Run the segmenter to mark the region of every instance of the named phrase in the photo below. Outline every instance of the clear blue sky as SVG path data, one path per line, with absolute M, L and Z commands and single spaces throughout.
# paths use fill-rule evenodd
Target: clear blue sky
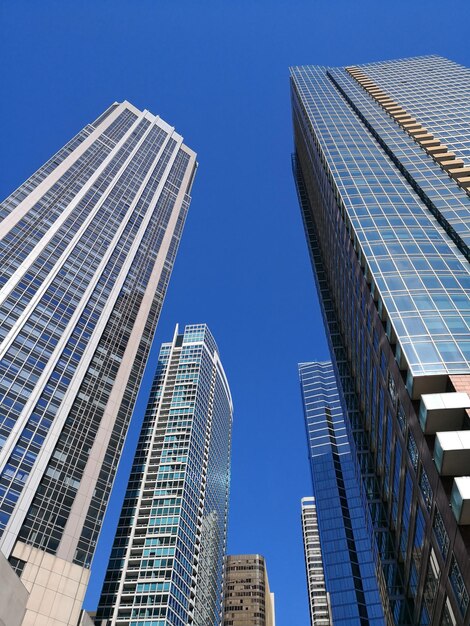
M 125 99 L 162 117 L 180 131 L 188 145 L 198 152 L 199 165 L 189 216 L 156 337 L 156 345 L 171 338 L 175 323 L 208 322 L 217 341 L 233 393 L 235 409 L 228 551 L 232 553 L 258 552 L 266 556 L 272 590 L 276 593 L 278 626 L 307 626 L 309 622 L 300 527 L 300 497 L 311 494 L 311 490 L 297 371 L 299 361 L 328 358 L 290 167 L 292 148 L 288 66 L 304 64 L 340 65 L 423 54 L 438 53 L 470 66 L 469 4 L 462 1 L 457 8 L 443 1 L 316 0 L 0 0 L 1 115 L 0 196 L 5 197 L 85 124 L 95 119 L 112 101 Z M 120 481 L 97 554 L 87 608 L 96 604 L 130 457 L 127 452 L 119 475 Z M 133 446 L 150 378 L 147 374 L 128 448 Z

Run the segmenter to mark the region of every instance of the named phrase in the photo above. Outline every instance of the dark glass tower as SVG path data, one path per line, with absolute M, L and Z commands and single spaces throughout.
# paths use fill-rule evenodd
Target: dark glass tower
M 470 474 L 469 409 L 470 371 L 470 199 L 468 193 L 470 186 L 470 71 L 440 57 L 426 57 L 344 68 L 292 67 L 291 78 L 295 144 L 294 171 L 315 275 L 333 355 L 347 406 L 348 429 L 355 444 L 356 464 L 362 476 L 362 491 L 373 530 L 373 541 L 383 605 L 389 624 L 469 624 L 470 558 L 469 496 L 466 476 Z
M 157 370 L 142 427 L 95 621 L 102 626 L 218 626 L 220 622 L 230 471 L 232 404 L 229 388 L 214 340 L 206 325 L 191 325 L 181 334 L 176 330 L 173 342 L 162 344 Z
M 379 626 L 384 624 L 383 610 L 379 596 L 370 536 L 366 528 L 363 505 L 360 493 L 334 370 L 331 362 L 300 363 L 299 368 L 313 486 L 326 590 L 329 601 L 329 610 L 332 623 L 336 625 L 369 625 Z M 330 623 L 327 608 L 326 623 Z

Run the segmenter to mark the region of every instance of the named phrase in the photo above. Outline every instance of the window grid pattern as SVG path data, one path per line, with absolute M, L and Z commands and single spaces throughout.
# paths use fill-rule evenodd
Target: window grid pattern
M 383 63 L 374 63 L 362 65 L 364 71 L 418 120 L 434 135 L 442 140 L 455 154 L 466 162 L 470 162 L 470 138 L 468 132 L 470 124 L 470 105 L 467 92 L 470 88 L 470 69 L 444 58 L 434 55 L 425 57 L 411 58 Z
M 2 287 L 14 271 L 20 266 L 61 214 L 103 162 L 116 144 L 128 131 L 135 119 L 136 115 L 127 116 L 125 111 L 110 126 L 67 170 L 60 178 L 22 218 L 5 235 L 0 242 L 0 254 L 9 253 L 1 269 L 0 284 Z M 105 136 L 113 139 L 105 144 L 103 140 Z
M 315 127 L 321 149 L 335 183 L 348 226 L 358 249 L 364 257 L 383 305 L 390 319 L 409 367 L 413 375 L 447 372 L 459 373 L 468 372 L 470 361 L 470 269 L 443 228 L 439 226 L 422 201 L 402 177 L 399 171 L 355 116 L 322 68 L 305 67 L 293 69 L 293 78 L 307 115 Z M 395 133 L 401 132 L 395 123 Z
M 469 268 L 463 254 L 410 181 L 370 130 L 375 123 L 388 142 L 413 141 L 389 118 L 383 122 L 379 106 L 362 92 L 361 96 L 367 103 L 354 99 L 359 88 L 343 70 L 307 67 L 292 69 L 293 103 L 296 155 L 294 163 L 303 215 L 318 287 L 324 307 L 323 312 L 343 387 L 356 393 L 360 416 L 349 415 L 365 492 L 369 495 L 374 479 L 382 484 L 376 495 L 385 503 L 384 533 L 374 526 L 378 559 L 386 585 L 379 580 L 384 606 L 389 605 L 395 623 L 437 623 L 442 614 L 445 593 L 455 602 L 457 596 L 448 581 L 449 559 L 443 564 L 429 515 L 440 508 L 449 528 L 449 552 L 456 546 L 455 559 L 462 572 L 468 556 L 463 554 L 461 538 L 441 499 L 432 492 L 439 487 L 437 473 L 423 441 L 423 436 L 397 366 L 408 368 L 407 391 L 413 392 L 413 378 L 443 373 L 456 367 L 468 374 L 467 357 L 457 362 L 453 346 L 465 347 L 469 340 L 467 317 L 468 289 L 465 276 Z M 440 210 L 456 228 L 468 197 L 431 161 L 430 187 L 426 191 L 434 204 L 441 198 Z M 380 438 L 371 437 L 367 463 L 360 459 L 361 441 L 379 425 L 370 414 L 373 390 L 369 362 L 371 352 L 374 367 L 380 367 L 379 385 L 385 392 L 383 415 L 386 419 L 385 454 L 375 454 L 381 447 Z M 401 564 L 395 547 L 404 545 L 403 533 L 409 545 L 409 527 L 421 514 L 425 519 L 426 540 L 436 547 L 435 560 L 439 575 L 433 577 L 427 550 L 419 561 L 409 558 Z M 392 224 L 390 218 L 395 214 L 393 227 L 406 227 L 407 208 L 416 228 L 420 224 L 430 235 L 428 247 L 399 234 L 405 245 L 383 253 L 388 244 L 382 236 Z M 445 280 L 436 291 L 432 279 L 425 288 L 409 289 L 405 272 L 422 275 L 421 268 L 436 278 L 443 267 Z M 412 365 L 402 346 L 404 340 L 417 345 L 428 342 L 429 337 L 436 344 L 424 360 L 419 356 Z M 403 332 L 404 326 L 395 325 L 394 319 L 415 317 L 426 315 L 424 334 L 417 326 Z M 419 147 L 406 145 L 399 156 L 411 167 L 414 150 L 420 150 L 420 159 L 429 159 Z M 403 515 L 406 501 L 405 476 L 413 482 L 411 515 Z M 396 300 L 403 292 L 392 293 L 399 284 L 387 281 L 398 276 L 412 300 Z M 394 303 L 389 311 L 377 280 L 387 288 Z M 393 452 L 402 457 L 400 473 L 394 475 Z M 376 502 L 368 495 L 367 500 L 373 519 Z M 368 154 L 369 165 L 356 158 L 358 152 Z M 454 294 L 463 307 L 447 305 Z M 377 119 L 368 116 L 370 107 L 378 109 Z M 380 232 L 377 248 L 373 234 L 369 244 L 369 233 Z M 384 374 L 390 374 L 395 381 L 391 388 Z M 453 190 L 451 184 L 456 190 L 456 200 L 447 202 Z M 428 571 L 435 583 L 425 583 Z M 421 161 L 416 159 L 415 170 L 421 169 Z M 430 310 L 428 305 L 436 294 L 437 298 Z M 344 394 L 349 409 L 349 393 Z M 427 177 L 425 168 L 420 183 Z
M 147 112 L 141 113 L 127 103 L 115 104 L 95 122 L 100 132 L 86 151 L 74 159 L 74 151 L 94 129 L 90 125 L 49 162 L 24 187 L 10 197 L 12 210 L 40 181 L 48 182 L 48 175 L 70 154 L 70 165 L 57 183 L 45 184 L 43 196 L 9 231 L 1 243 L 2 285 L 8 284 L 0 299 L 0 391 L 3 410 L 0 422 L 0 544 L 7 557 L 17 539 L 54 554 L 67 550 L 71 561 L 86 567 L 90 565 L 120 454 L 168 284 L 190 202 L 187 191 L 195 169 L 194 153 L 181 144 L 182 138 L 164 122 Z M 76 498 L 89 487 L 82 480 L 85 473 L 95 486 L 91 500 Z M 74 530 L 71 547 L 69 523 L 72 509 L 83 518 Z M 103 453 L 94 448 L 97 432 L 103 432 L 107 448 Z M 124 370 L 122 363 L 125 352 L 137 354 L 134 364 Z M 78 501 L 87 503 L 85 509 L 78 511 Z M 61 542 L 66 528 L 68 539 L 64 547 Z M 110 121 L 106 119 L 114 110 L 116 118 Z M 120 389 L 114 388 L 119 373 Z M 149 279 L 156 287 L 149 292 Z M 34 249 L 30 263 L 24 262 Z
M 313 362 L 299 365 L 299 369 L 313 485 L 318 521 L 318 526 L 324 566 L 326 589 L 330 599 L 331 619 L 334 624 L 383 624 L 384 620 L 371 551 L 371 541 L 365 527 L 365 516 L 358 485 L 343 411 L 332 362 Z
M 261 555 L 229 555 L 225 557 L 224 584 L 224 598 L 223 615 L 220 626 L 244 626 L 248 624 L 252 626 L 273 626 L 274 620 L 265 561 Z M 324 625 L 328 626 L 329 622 L 322 621 Z M 312 626 L 321 623 L 319 622 L 312 622 Z
M 174 206 L 175 196 L 168 203 L 168 196 L 162 193 L 154 209 L 152 218 L 130 270 L 117 302 L 80 389 L 77 399 L 73 405 L 41 484 L 20 533 L 22 539 L 49 552 L 55 551 L 63 534 L 64 522 L 67 518 L 83 472 L 87 458 L 112 390 L 112 382 L 116 375 L 135 322 L 145 288 L 159 251 L 164 232 Z M 142 338 L 138 353 L 113 430 L 113 434 L 104 460 L 73 562 L 89 567 L 98 536 L 123 443 L 126 430 L 138 391 L 138 382 L 141 378 L 150 347 L 152 338 L 147 329 Z M 170 142 L 167 153 L 155 168 L 151 181 L 142 195 L 136 208 L 136 215 L 146 210 L 160 180 L 164 165 L 175 146 Z M 147 326 L 154 329 L 166 286 L 166 282 L 156 292 L 152 309 Z M 187 159 L 187 155 L 180 151 L 176 162 Z M 168 264 L 174 261 L 175 249 L 173 253 L 169 252 Z M 179 241 L 183 220 L 181 226 L 175 234 Z M 67 476 L 72 476 L 74 482 L 70 485 Z
M 366 301 L 358 287 L 360 279 L 351 259 L 353 253 L 346 248 L 338 248 L 323 230 L 321 237 L 317 233 L 310 202 L 319 207 L 319 201 L 314 183 L 304 178 L 298 164 L 304 155 L 300 152 L 299 159 L 294 158 L 294 170 L 302 213 L 318 291 L 321 295 L 322 312 L 331 350 L 335 358 L 348 416 L 346 423 L 356 468 L 356 475 L 362 475 L 361 497 L 373 555 L 376 560 L 376 573 L 386 619 L 406 620 L 411 620 L 409 606 L 405 596 L 403 573 L 395 549 L 397 541 L 390 519 L 390 510 L 383 501 L 379 477 L 373 474 L 374 458 L 369 434 L 364 425 L 363 407 L 357 395 L 359 389 L 365 394 L 364 388 L 369 383 L 363 375 L 365 355 L 364 341 L 366 336 L 353 312 L 357 310 L 364 311 Z M 396 426 L 392 417 L 396 412 L 396 399 L 388 399 L 384 410 L 388 416 L 386 423 L 386 441 L 384 463 L 379 475 L 383 474 L 383 488 L 386 494 L 389 507 L 392 500 L 391 461 L 400 441 L 396 439 Z M 328 260 L 335 260 L 336 264 L 331 268 L 324 262 L 319 242 L 323 238 L 327 242 Z M 333 288 L 328 276 L 329 271 L 343 279 Z M 343 344 L 345 332 L 351 333 L 353 344 L 352 348 Z M 340 318 L 336 317 L 334 297 L 342 301 Z M 384 390 L 390 387 L 387 382 L 387 367 L 380 384 Z M 296 142 L 298 151 L 304 147 L 299 137 Z M 373 335 L 384 328 L 375 325 Z M 378 367 L 377 355 L 373 357 L 374 367 Z M 347 271 L 342 270 L 342 263 L 346 263 Z M 312 170 L 305 170 L 307 176 L 311 176 Z M 354 361 L 349 361 L 351 352 L 355 357 Z M 374 342 L 378 349 L 382 340 Z M 382 429 L 384 420 L 382 415 Z
M 399 126 L 373 99 L 367 96 L 357 83 L 342 71 L 332 70 L 331 75 L 335 83 L 347 98 L 356 108 L 362 119 L 395 163 L 434 215 L 441 217 L 443 225 L 454 232 L 456 239 L 463 248 L 462 252 L 468 256 L 470 240 L 470 227 L 466 218 L 470 205 L 470 199 L 466 193 L 416 141 Z
M 165 135 L 161 129 L 156 127 L 151 138 L 152 129 L 141 155 L 136 157 L 131 168 L 121 179 L 121 185 L 116 186 L 88 229 L 76 244 L 71 253 L 29 317 L 30 328 L 24 325 L 0 362 L 1 389 L 11 399 L 16 397 L 16 405 L 25 405 L 45 366 L 50 360 L 56 346 L 64 334 L 72 314 L 82 298 L 117 230 L 127 214 L 128 205 L 121 202 L 123 195 L 128 192 L 131 200 L 138 189 Z M 144 198 L 132 213 L 117 244 L 74 330 L 65 346 L 62 359 L 56 365 L 33 411 L 31 421 L 24 430 L 0 477 L 0 482 L 5 489 L 4 498 L 8 497 L 10 488 L 6 480 L 11 477 L 15 494 L 20 494 L 32 466 L 71 382 L 91 336 L 101 316 L 115 282 L 128 255 L 151 197 Z M 11 505 L 4 506 L 0 500 L 0 512 L 4 514 L 0 522 L 0 531 L 6 523 L 6 513 L 11 512 Z M 80 481 L 70 476 L 65 476 L 66 483 L 71 481 L 76 489 Z M 48 468 L 47 472 L 53 472 L 53 480 L 58 478 L 57 471 Z M 12 419 L 12 412 L 4 411 L 5 419 Z M 44 435 L 36 433 L 39 427 L 44 431 Z M 168 159 L 175 145 L 169 147 Z M 132 191 L 128 188 L 132 179 Z
M 183 335 L 176 333 L 173 344 L 162 344 L 157 368 L 138 443 L 97 613 L 97 619 L 113 619 L 135 626 L 154 625 L 169 626 L 184 626 L 190 621 L 197 626 L 217 626 L 221 609 L 223 559 L 225 551 L 228 498 L 232 408 L 229 390 L 218 357 L 218 352 L 211 334 L 205 325 L 187 326 Z
M 87 127 L 81 131 L 42 166 L 24 183 L 0 204 L 0 220 L 2 221 L 10 213 L 51 173 L 87 138 L 94 129 L 90 127 Z M 119 123 L 113 122 L 112 129 L 112 135 L 108 130 L 108 135 L 111 139 L 115 139 L 122 132 L 123 128 L 128 127 L 136 119 L 136 115 L 129 110 L 125 110 L 120 116 Z
M 301 515 L 304 551 L 309 599 L 309 605 L 311 624 L 313 626 L 331 626 L 329 605 L 325 581 L 322 551 L 319 533 L 315 499 L 313 498 L 302 498 L 302 504 Z

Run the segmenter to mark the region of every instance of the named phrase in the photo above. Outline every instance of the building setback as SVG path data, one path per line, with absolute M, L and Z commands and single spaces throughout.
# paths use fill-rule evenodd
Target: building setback
M 334 625 L 362 626 L 366 625 L 383 626 L 384 620 L 376 576 L 370 536 L 366 528 L 365 517 L 341 400 L 332 362 L 312 362 L 299 364 L 299 370 L 313 488 L 319 537 L 325 575 L 325 585 L 328 598 L 330 619 Z
M 315 277 L 336 368 L 341 381 L 357 468 L 362 478 L 363 496 L 371 533 L 383 606 L 389 624 L 469 624 L 470 564 L 468 534 L 468 478 L 470 471 L 469 415 L 470 365 L 470 199 L 468 192 L 470 185 L 470 70 L 440 57 L 431 56 L 340 68 L 306 66 L 291 68 L 291 80 L 295 143 L 294 170 Z
M 309 601 L 310 618 L 312 626 L 331 626 L 331 624 L 328 593 L 326 589 L 322 554 L 315 501 L 315 497 L 304 497 L 301 502 L 301 517 L 307 581 Z
M 229 487 L 232 410 L 231 395 L 216 345 L 207 325 L 187 325 L 182 335 L 177 328 L 172 342 L 162 344 L 156 373 L 142 427 L 96 616 L 94 623 L 105 626 L 188 626 L 218 626 L 220 620 Z
M 222 626 L 275 626 L 274 594 L 270 591 L 265 560 L 262 556 L 255 554 L 253 555 L 228 555 L 225 559 L 224 600 Z
M 114 104 L 81 131 L 0 205 L 0 398 L 2 409 L 0 420 L 0 548 L 30 593 L 25 621 L 37 624 L 76 624 L 89 575 L 89 569 L 123 443 L 173 265 L 190 199 L 190 190 L 196 166 L 194 153 L 182 144 L 182 137 L 160 119 L 125 102 Z

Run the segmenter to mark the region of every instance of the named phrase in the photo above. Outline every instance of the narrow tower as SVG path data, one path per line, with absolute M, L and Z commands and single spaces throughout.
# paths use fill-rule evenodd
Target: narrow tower
M 322 552 L 326 591 L 328 595 L 330 620 L 336 625 L 352 626 L 383 625 L 384 619 L 375 571 L 371 539 L 366 526 L 366 519 L 360 495 L 360 490 L 340 395 L 332 362 L 300 363 L 299 368 L 310 464 L 318 525 L 318 534 Z
M 329 607 L 328 596 L 326 589 L 322 555 L 315 501 L 315 497 L 304 497 L 301 502 L 301 518 L 307 580 L 311 626 L 332 626 Z
M 224 601 L 222 626 L 275 626 L 274 594 L 270 590 L 265 559 L 261 555 L 253 554 L 249 555 L 228 555 L 225 560 Z

